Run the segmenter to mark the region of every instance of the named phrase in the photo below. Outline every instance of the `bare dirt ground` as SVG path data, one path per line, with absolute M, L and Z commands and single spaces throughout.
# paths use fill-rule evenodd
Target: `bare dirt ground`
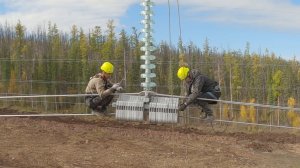
M 173 167 L 184 168 L 215 167 L 230 168 L 235 167 L 242 168 L 255 167 L 262 168 L 266 167 L 279 168 L 285 167 L 294 168 L 300 168 L 300 139 L 299 132 L 287 132 L 284 130 L 277 132 L 267 130 L 263 132 L 254 132 L 250 133 L 235 131 L 230 131 L 230 127 L 226 132 L 216 132 L 207 126 L 200 126 L 192 128 L 186 126 L 124 122 L 114 120 L 113 117 L 103 117 L 89 116 L 86 117 L 0 117 L 0 167 L 35 168 L 39 167 L 68 168 L 93 168 L 97 167 L 114 168 L 132 167 L 133 168 L 168 168 Z M 4 109 L 0 109 L 0 114 L 10 114 L 19 112 Z

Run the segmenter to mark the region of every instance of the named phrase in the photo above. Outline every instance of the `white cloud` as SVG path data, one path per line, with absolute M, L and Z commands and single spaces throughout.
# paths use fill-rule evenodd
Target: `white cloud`
M 65 31 L 69 31 L 72 25 L 76 25 L 86 30 L 92 28 L 97 25 L 104 27 L 109 19 L 113 19 L 118 27 L 120 17 L 124 15 L 129 7 L 134 4 L 140 3 L 143 0 L 0 0 L 0 4 L 4 5 L 7 10 L 5 13 L 0 14 L 0 23 L 7 21 L 10 23 L 14 24 L 19 20 L 29 29 L 35 29 L 38 25 L 43 26 L 47 26 L 48 22 L 56 23 L 59 29 Z M 258 26 L 269 27 L 275 29 L 300 29 L 300 6 L 293 5 L 291 1 L 285 0 L 183 0 L 179 1 L 181 9 L 182 19 L 186 17 L 212 22 L 235 24 L 240 24 Z M 167 4 L 168 0 L 153 0 L 158 5 Z M 176 6 L 177 0 L 170 0 L 171 5 Z
M 289 29 L 300 30 L 300 6 L 291 3 L 291 1 L 283 0 L 185 0 L 181 1 L 181 5 L 189 9 L 189 14 L 193 17 L 201 20 L 217 22 L 228 23 L 233 23 L 267 27 L 280 30 L 285 29 Z
M 129 6 L 133 4 L 138 2 L 138 0 L 0 0 L 7 10 L 4 14 L 0 14 L 0 23 L 4 23 L 1 21 L 6 21 L 10 23 L 15 24 L 19 19 L 23 25 L 24 24 L 26 28 L 30 30 L 34 30 L 38 26 L 47 26 L 48 22 L 56 23 L 59 29 L 65 31 L 69 31 L 73 24 L 86 30 L 93 28 L 94 26 L 98 26 L 105 27 L 108 20 L 113 19 L 116 25 L 118 25 L 120 17 L 125 14 Z

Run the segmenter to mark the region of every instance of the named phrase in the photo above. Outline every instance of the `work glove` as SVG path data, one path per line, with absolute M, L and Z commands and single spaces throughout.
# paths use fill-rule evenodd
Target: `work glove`
M 123 87 L 120 86 L 115 90 L 119 92 L 123 90 Z
M 114 83 L 116 84 L 112 84 L 114 85 L 110 88 L 116 91 L 119 87 L 121 87 L 119 83 Z
M 178 111 L 184 111 L 187 106 L 187 104 L 185 103 L 183 103 L 179 106 Z
M 115 90 L 116 92 L 118 88 L 121 87 L 119 83 L 116 83 L 112 85 L 112 87 L 106 90 L 102 93 L 102 97 L 108 97 L 106 96 L 113 94 L 111 93 L 115 93 Z

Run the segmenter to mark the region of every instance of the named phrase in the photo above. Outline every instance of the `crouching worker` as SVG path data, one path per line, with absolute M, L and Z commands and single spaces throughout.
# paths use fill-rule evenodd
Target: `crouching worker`
M 113 95 L 114 92 L 122 90 L 122 88 L 119 83 L 112 84 L 109 80 L 114 70 L 114 65 L 109 62 L 104 62 L 100 67 L 101 72 L 91 77 L 86 88 L 85 92 L 87 95 L 85 98 L 85 102 L 87 106 L 91 109 L 93 114 L 98 114 L 103 113 L 106 111 L 107 107 L 111 102 L 112 101 L 114 96 Z
M 213 113 L 212 108 L 211 110 L 210 104 L 217 104 L 217 101 L 213 101 L 218 99 L 221 95 L 221 93 L 218 82 L 217 82 L 202 74 L 197 69 L 191 70 L 187 67 L 180 67 L 178 70 L 177 75 L 180 80 L 184 80 L 185 82 L 187 99 L 179 106 L 179 111 L 184 111 L 187 106 L 191 104 L 199 105 L 202 109 L 202 112 L 205 112 L 205 116 L 201 119 L 208 121 L 212 121 L 214 120 Z M 201 100 L 197 98 L 212 99 L 212 101 L 206 100 Z

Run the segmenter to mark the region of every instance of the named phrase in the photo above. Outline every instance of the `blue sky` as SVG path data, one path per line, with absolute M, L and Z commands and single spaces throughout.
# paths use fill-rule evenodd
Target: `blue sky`
M 244 51 L 247 42 L 250 42 L 250 52 L 263 53 L 266 48 L 271 52 L 286 59 L 291 59 L 295 56 L 300 62 L 300 0 L 179 0 L 180 6 L 182 38 L 185 46 L 191 41 L 197 46 L 202 47 L 205 40 L 207 38 L 211 47 L 216 47 L 218 51 L 229 50 L 239 50 Z M 47 27 L 48 22 L 56 23 L 59 29 L 68 33 L 72 25 L 77 25 L 87 31 L 97 25 L 105 29 L 107 20 L 113 19 L 118 30 L 125 28 L 129 34 L 133 26 L 139 30 L 143 27 L 140 23 L 142 17 L 139 13 L 143 8 L 138 4 L 143 0 L 38 0 L 0 0 L 0 24 L 8 23 L 13 25 L 19 20 L 26 26 L 27 30 L 36 30 L 37 26 L 43 26 Z M 156 4 L 153 9 L 155 14 L 154 19 L 155 23 L 154 28 L 154 38 L 157 43 L 163 40 L 169 42 L 169 12 L 167 0 L 153 0 Z M 171 7 L 171 36 L 173 45 L 176 45 L 179 35 L 179 29 L 177 7 L 177 0 L 169 0 Z

